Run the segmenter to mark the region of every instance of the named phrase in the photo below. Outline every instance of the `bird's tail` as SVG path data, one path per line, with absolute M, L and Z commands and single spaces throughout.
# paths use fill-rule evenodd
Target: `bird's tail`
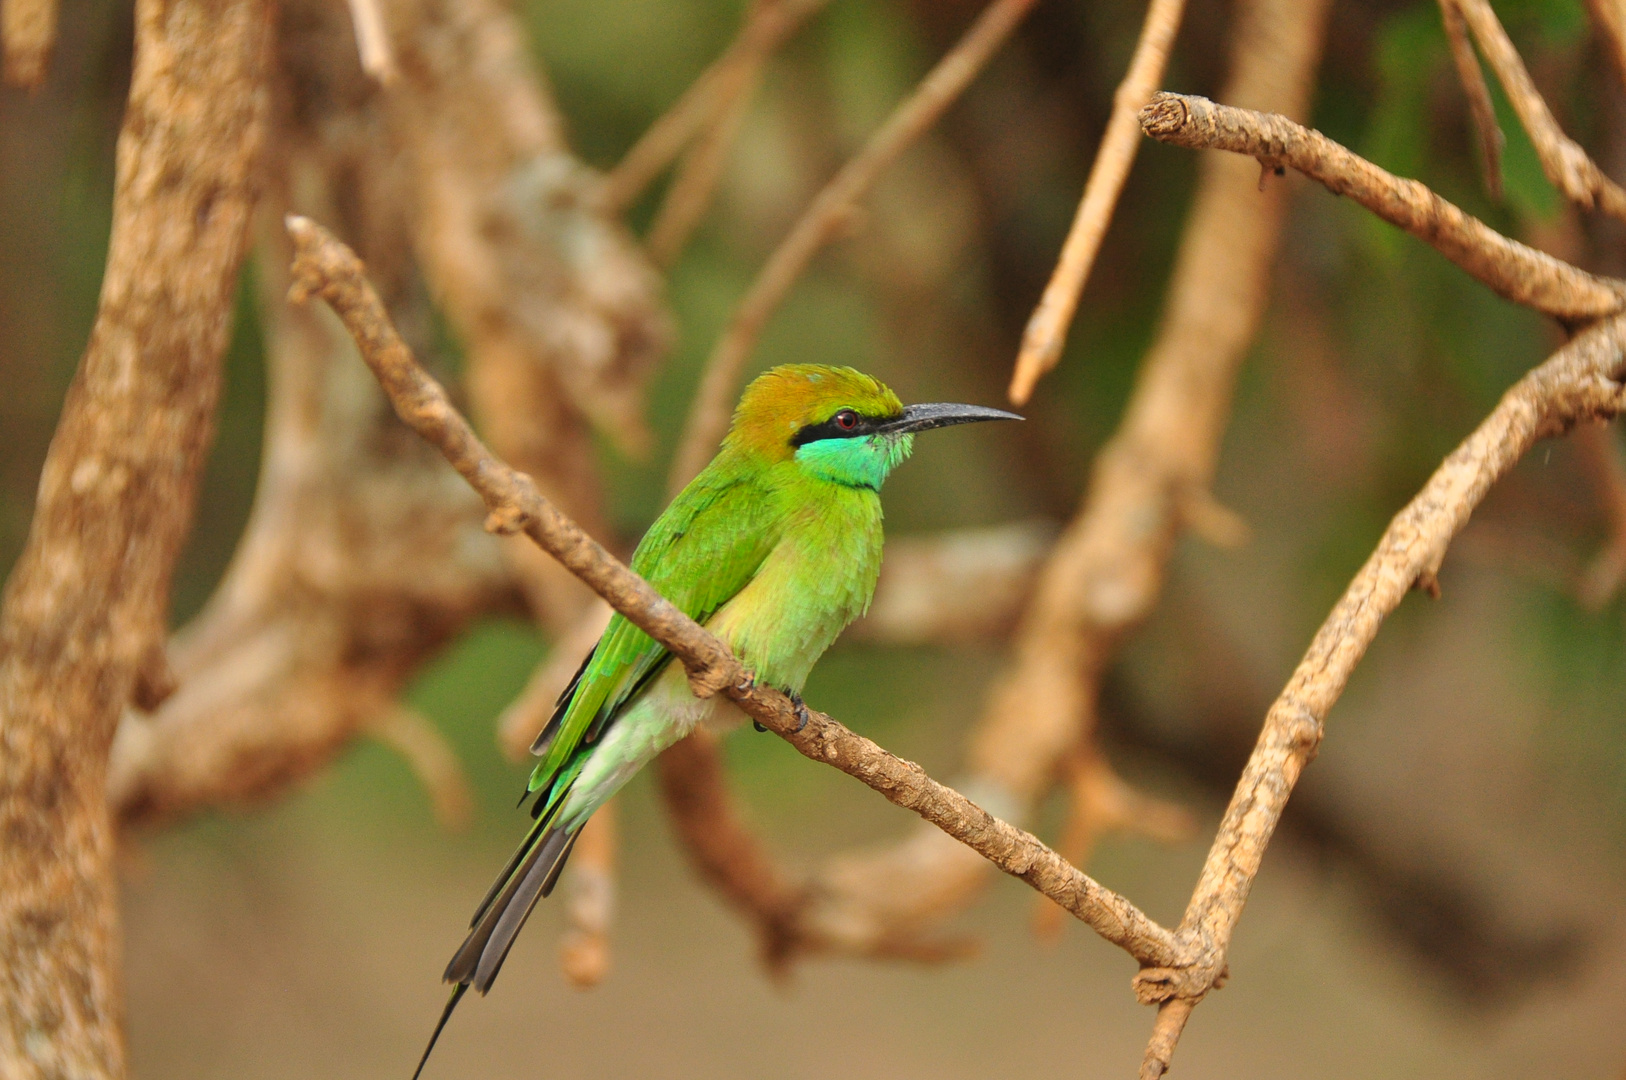
M 411 1080 L 419 1080 L 427 1061 L 435 1046 L 452 1013 L 468 988 L 468 983 L 459 983 L 454 988 L 436 1025 Z
M 558 814 L 569 793 L 569 781 L 548 794 L 537 822 L 494 883 L 471 920 L 471 930 L 447 966 L 443 979 L 455 985 L 412 1079 L 417 1080 L 440 1035 L 461 998 L 471 986 L 484 995 L 489 990 L 517 936 L 537 902 L 551 893 L 564 867 L 583 822 L 560 825 Z

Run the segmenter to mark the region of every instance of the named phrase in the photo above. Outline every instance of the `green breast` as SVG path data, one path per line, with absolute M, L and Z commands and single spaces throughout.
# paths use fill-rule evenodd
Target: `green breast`
M 882 513 L 878 494 L 873 490 L 799 478 L 779 487 L 780 539 L 752 580 L 710 623 L 763 682 L 799 691 L 816 661 L 847 625 L 867 610 L 878 577 L 883 545 Z

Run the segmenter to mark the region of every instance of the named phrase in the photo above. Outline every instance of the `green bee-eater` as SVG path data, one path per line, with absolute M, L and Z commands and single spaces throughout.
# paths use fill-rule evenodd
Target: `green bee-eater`
M 911 452 L 914 432 L 957 424 L 1020 417 L 1002 410 L 958 404 L 903 405 L 880 381 L 850 368 L 792 364 L 775 368 L 753 380 L 743 395 L 718 455 L 677 497 L 642 538 L 631 566 L 667 599 L 724 641 L 761 682 L 784 689 L 795 702 L 816 660 L 870 603 L 881 563 L 883 532 L 879 491 L 885 479 Z M 542 758 L 528 782 L 535 824 L 485 897 L 443 977 L 456 985 L 424 1054 L 425 1062 L 456 1003 L 471 985 L 485 994 L 537 900 L 550 894 L 582 826 L 633 774 L 704 721 L 725 723 L 743 716 L 722 694 L 702 701 L 691 693 L 684 668 L 660 645 L 618 613 L 563 694 L 531 751 Z

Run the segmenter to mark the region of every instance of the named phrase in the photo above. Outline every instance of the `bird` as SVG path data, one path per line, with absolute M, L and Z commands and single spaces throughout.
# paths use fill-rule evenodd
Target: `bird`
M 891 472 L 911 455 L 916 432 L 973 422 L 1024 419 L 1004 410 L 972 405 L 936 403 L 905 406 L 883 382 L 849 367 L 797 363 L 770 368 L 747 385 L 717 456 L 678 494 L 645 534 L 633 555 L 632 568 L 667 599 L 726 643 L 758 680 L 789 694 L 805 726 L 807 715 L 800 693 L 814 664 L 847 625 L 867 610 L 879 575 L 883 542 L 880 489 Z M 725 726 L 744 717 L 722 694 L 702 700 L 692 695 L 683 666 L 663 647 L 618 612 L 559 698 L 554 713 L 530 749 L 537 762 L 520 803 L 534 796 L 529 831 L 476 910 L 469 932 L 445 969 L 444 980 L 454 986 L 412 1080 L 418 1080 L 441 1033 L 468 988 L 487 993 L 535 904 L 551 892 L 587 819 L 648 762 L 703 723 Z

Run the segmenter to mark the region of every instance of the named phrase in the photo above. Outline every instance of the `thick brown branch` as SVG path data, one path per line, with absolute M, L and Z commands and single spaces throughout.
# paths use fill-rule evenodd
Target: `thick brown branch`
M 1568 198 L 1586 208 L 1596 208 L 1626 222 L 1626 190 L 1604 175 L 1582 147 L 1564 133 L 1534 83 L 1502 25 L 1487 0 L 1446 0 L 1448 6 L 1458 9 L 1502 85 L 1516 114 L 1533 142 L 1547 178 Z
M 765 264 L 710 355 L 674 460 L 669 486 L 675 493 L 702 469 L 724 435 L 741 372 L 767 322 L 816 253 L 845 226 L 858 202 L 896 158 L 927 130 L 972 81 L 1029 10 L 1035 0 L 992 0 L 973 25 L 817 196 Z
M 722 690 L 749 715 L 805 754 L 858 778 L 896 804 L 910 809 L 1054 900 L 1145 964 L 1167 964 L 1180 955 L 1170 934 L 1126 900 L 1078 871 L 1036 838 L 987 813 L 963 795 L 932 780 L 917 764 L 901 760 L 825 715 L 812 711 L 805 724 L 785 694 L 757 684 L 724 644 L 659 595 L 537 492 L 534 484 L 493 457 L 397 335 L 353 252 L 309 220 L 291 216 L 287 224 L 296 247 L 292 295 L 298 300 L 319 294 L 341 317 L 404 423 L 434 445 L 487 503 L 490 529 L 505 532 L 524 531 L 629 619 L 683 661 L 695 693 L 705 697 Z
M 532 477 L 547 497 L 599 535 L 604 530 L 590 422 L 635 454 L 649 443 L 643 419 L 643 385 L 671 336 L 657 277 L 630 232 L 597 204 L 598 177 L 570 154 L 557 111 L 532 61 L 519 18 L 500 0 L 461 0 L 453 5 L 420 0 L 388 0 L 386 10 L 403 76 L 382 100 L 391 134 L 404 153 L 414 206 L 410 220 L 416 253 L 444 311 L 467 347 L 467 386 L 476 416 L 498 452 Z M 513 539 L 506 548 L 538 618 L 556 635 L 572 625 L 591 598 L 569 574 L 525 542 Z
M 1295 783 L 1320 746 L 1325 719 L 1385 619 L 1413 588 L 1436 580 L 1448 546 L 1490 488 L 1538 439 L 1559 434 L 1579 423 L 1616 416 L 1626 405 L 1626 316 L 1617 316 L 1584 332 L 1517 383 L 1464 443 L 1449 455 L 1417 495 L 1391 522 L 1376 548 L 1328 616 L 1277 701 L 1272 706 L 1219 829 L 1181 925 L 1181 939 L 1193 949 L 1192 966 L 1175 970 L 1144 970 L 1135 984 L 1143 1001 L 1200 1000 L 1224 970 L 1231 937 L 1268 844 Z M 1161 1022 L 1147 1061 L 1165 1033 Z M 1160 1056 L 1165 1067 L 1172 1044 Z
M 46 75 L 57 34 L 58 0 L 0 0 L 0 44 L 3 48 L 3 74 L 5 83 L 26 89 L 34 89 L 41 85 Z
M 1189 148 L 1226 150 L 1255 157 L 1264 168 L 1293 167 L 1340 195 L 1347 195 L 1379 216 L 1429 243 L 1453 262 L 1504 297 L 1564 320 L 1588 320 L 1611 314 L 1626 305 L 1626 284 L 1592 275 L 1501 235 L 1416 181 L 1395 177 L 1317 132 L 1281 116 L 1220 105 L 1200 97 L 1161 93 L 1141 113 L 1142 128 L 1153 138 Z
M 151 692 L 160 680 L 140 676 L 160 671 L 172 567 L 190 523 L 194 496 L 210 436 L 262 142 L 270 9 L 256 0 L 142 0 L 136 7 L 135 68 L 118 148 L 112 231 L 97 316 L 44 466 L 27 544 L 7 583 L 0 619 L 0 1002 L 0 1075 L 17 1080 L 60 1077 L 115 1078 L 124 1075 L 113 841 L 104 793 L 108 756 L 119 717 L 142 681 Z
M 377 92 L 356 64 L 347 11 L 331 0 L 284 0 L 275 67 L 273 143 L 261 181 L 259 296 L 268 380 L 264 442 L 252 513 L 227 572 L 203 611 L 172 638 L 169 653 L 180 687 L 155 710 L 126 710 L 110 764 L 108 795 L 116 818 L 125 826 L 150 826 L 208 809 L 245 806 L 279 794 L 321 769 L 393 707 L 404 684 L 423 663 L 481 614 L 518 609 L 521 600 L 498 544 L 482 531 L 482 504 L 430 449 L 402 428 L 369 372 L 356 363 L 350 336 L 329 312 L 287 304 L 287 266 L 291 255 L 281 217 L 291 204 L 340 223 L 366 254 L 375 279 L 402 327 L 426 338 L 432 321 L 411 260 L 409 176 L 375 102 Z
M 1183 15 L 1184 0 L 1151 0 L 1128 72 L 1114 95 L 1113 109 L 1075 217 L 1050 280 L 1025 329 L 1009 390 L 1010 400 L 1018 406 L 1027 402 L 1039 378 L 1058 363 L 1079 299 L 1138 150 L 1140 136 L 1138 115 L 1159 85 Z

